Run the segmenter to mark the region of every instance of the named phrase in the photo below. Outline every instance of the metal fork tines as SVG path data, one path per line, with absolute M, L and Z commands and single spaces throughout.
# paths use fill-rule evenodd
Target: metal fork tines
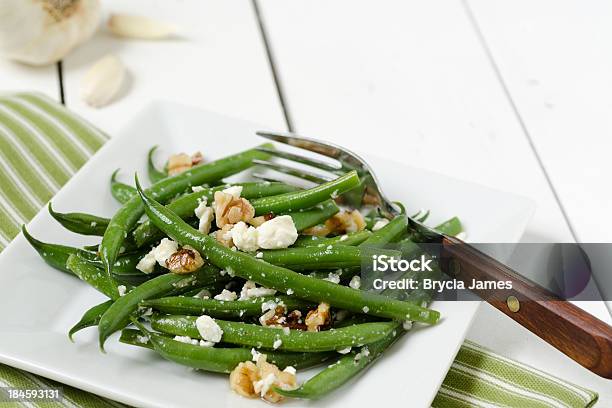
M 289 161 L 302 164 L 337 175 L 342 174 L 353 169 L 357 171 L 368 194 L 372 194 L 380 205 L 380 209 L 383 214 L 390 218 L 399 214 L 397 208 L 389 199 L 385 197 L 373 172 L 370 167 L 364 160 L 354 153 L 337 145 L 310 138 L 303 137 L 288 133 L 256 132 L 260 136 L 281 143 L 321 155 L 333 159 L 337 162 L 337 166 L 297 154 L 275 149 L 262 148 L 265 152 Z M 264 165 L 286 174 L 298 177 L 303 170 L 291 167 L 278 165 L 277 163 L 262 161 Z M 307 172 L 309 178 L 301 177 L 312 182 L 313 176 L 325 179 L 319 172 Z

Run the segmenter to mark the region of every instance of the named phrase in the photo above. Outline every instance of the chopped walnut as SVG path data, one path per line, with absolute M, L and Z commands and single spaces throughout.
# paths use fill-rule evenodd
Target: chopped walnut
M 331 321 L 330 310 L 329 304 L 323 302 L 318 305 L 317 309 L 309 311 L 306 317 L 305 322 L 307 327 L 307 331 L 318 331 L 330 325 Z
M 270 220 L 274 218 L 274 214 L 270 213 L 268 214 L 267 214 L 252 218 L 249 222 L 249 224 L 255 227 L 259 227 L 260 226 L 265 222 Z
M 216 191 L 214 195 L 214 201 L 213 205 L 216 218 L 216 223 L 219 228 L 223 228 L 226 224 L 234 224 L 240 221 L 249 222 L 254 217 L 255 211 L 253 207 L 248 200 L 240 197 L 236 197 L 230 194 L 220 191 Z
M 180 249 L 172 254 L 165 262 L 167 267 L 172 273 L 179 274 L 185 274 L 194 272 L 199 269 L 204 265 L 204 261 L 200 254 L 196 250 L 189 246 L 185 245 Z
M 255 365 L 252 361 L 241 362 L 230 374 L 230 385 L 231 389 L 243 396 L 250 398 L 255 398 L 258 396 L 269 402 L 276 403 L 282 401 L 284 397 L 274 391 L 272 387 L 276 387 L 289 390 L 297 388 L 297 382 L 294 368 L 287 367 L 283 372 L 275 365 L 267 362 L 265 354 L 260 354 Z
M 234 246 L 231 234 L 230 232 L 234 225 L 230 224 L 226 224 L 220 229 L 214 232 L 215 239 L 220 243 L 225 246 L 229 248 L 233 247 Z
M 203 155 L 199 152 L 197 152 L 191 156 L 185 153 L 174 154 L 169 157 L 167 167 L 168 175 L 172 176 L 183 172 L 190 169 L 194 166 L 200 164 L 203 160 Z
M 306 330 L 307 328 L 302 318 L 302 313 L 298 310 L 291 311 L 288 315 L 285 305 L 278 305 L 274 308 L 269 310 L 261 316 L 259 320 L 261 325 L 267 327 L 286 328 L 298 330 Z
M 303 233 L 309 235 L 322 236 L 326 236 L 332 233 L 338 234 L 342 234 L 361 231 L 365 229 L 366 223 L 362 214 L 357 209 L 352 211 L 342 211 L 336 214 L 327 220 L 324 225 L 320 225 L 312 227 L 304 231 Z

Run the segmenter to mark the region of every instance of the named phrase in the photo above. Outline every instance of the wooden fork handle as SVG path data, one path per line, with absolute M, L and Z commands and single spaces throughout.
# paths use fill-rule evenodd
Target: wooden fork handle
M 563 300 L 546 289 L 523 277 L 506 266 L 485 254 L 455 238 L 444 236 L 442 243 L 442 252 L 441 257 L 445 268 L 452 277 L 465 282 L 466 286 L 471 284 L 472 280 L 481 281 L 512 282 L 512 289 L 494 290 L 472 290 L 481 298 L 589 370 L 605 378 L 612 379 L 612 327 L 569 302 Z

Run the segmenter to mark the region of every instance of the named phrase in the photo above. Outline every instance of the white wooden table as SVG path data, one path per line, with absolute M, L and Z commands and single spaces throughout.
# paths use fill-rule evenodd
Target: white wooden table
M 78 49 L 62 62 L 63 83 L 60 88 L 59 67 L 31 68 L 0 60 L 0 90 L 38 90 L 58 99 L 63 90 L 65 104 L 112 135 L 130 116 L 151 100 L 168 99 L 263 123 L 271 127 L 323 138 L 395 159 L 400 151 L 411 164 L 529 197 L 539 206 L 525 234 L 525 241 L 590 242 L 612 242 L 612 231 L 609 213 L 612 203 L 610 184 L 612 141 L 612 58 L 611 35 L 612 3 L 606 0 L 540 0 L 450 0 L 438 2 L 387 0 L 382 2 L 347 0 L 258 1 L 186 0 L 171 2 L 159 0 L 104 0 L 104 10 L 138 13 L 174 22 L 182 28 L 182 39 L 160 42 L 120 41 L 101 30 L 87 46 Z M 489 306 L 484 304 L 468 337 L 500 353 L 601 392 L 600 406 L 612 406 L 612 383 L 591 374 Z M 130 85 L 120 100 L 101 111 L 89 108 L 78 99 L 79 81 L 92 60 L 109 52 L 119 55 L 130 69 Z M 611 318 L 603 303 L 594 302 L 582 306 L 608 322 Z

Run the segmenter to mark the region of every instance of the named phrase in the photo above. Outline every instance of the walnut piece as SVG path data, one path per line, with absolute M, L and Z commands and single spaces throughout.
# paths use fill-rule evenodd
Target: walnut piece
M 270 213 L 268 214 L 267 214 L 252 218 L 249 222 L 249 224 L 255 227 L 259 227 L 260 226 L 265 222 L 270 220 L 274 218 L 274 214 Z
M 254 217 L 255 211 L 253 207 L 248 200 L 240 197 L 236 197 L 230 194 L 220 191 L 216 191 L 214 195 L 214 203 L 213 203 L 217 227 L 222 228 L 228 224 L 234 224 L 240 221 L 246 222 L 248 223 Z
M 230 374 L 230 385 L 231 389 L 243 396 L 250 398 L 255 398 L 258 396 L 269 402 L 276 403 L 281 401 L 285 398 L 273 390 L 274 386 L 284 389 L 293 389 L 297 387 L 297 382 L 294 368 L 287 368 L 281 372 L 277 366 L 266 361 L 266 355 L 260 354 L 255 365 L 252 361 L 241 362 Z
M 233 227 L 233 224 L 226 224 L 220 229 L 214 232 L 214 236 L 217 241 L 218 242 L 227 247 L 230 248 L 234 246 L 232 238 L 230 231 Z
M 189 246 L 185 245 L 180 249 L 172 254 L 165 262 L 167 267 L 172 273 L 179 274 L 186 274 L 194 272 L 201 268 L 204 264 L 204 261 L 200 254 L 196 250 Z
M 361 231 L 365 229 L 366 223 L 362 214 L 357 210 L 347 211 L 343 210 L 327 220 L 324 225 L 314 226 L 302 232 L 305 234 L 319 236 L 326 236 L 332 233 L 339 234 L 337 235 L 348 233 Z
M 329 304 L 323 302 L 318 305 L 317 309 L 309 311 L 306 317 L 305 322 L 308 331 L 314 332 L 319 331 L 324 328 L 330 325 L 331 321 L 330 308 Z
M 203 161 L 203 157 L 201 152 L 197 152 L 190 156 L 185 153 L 174 154 L 169 157 L 167 167 L 168 175 L 171 176 L 178 174 L 190 169 L 194 166 L 199 164 Z

